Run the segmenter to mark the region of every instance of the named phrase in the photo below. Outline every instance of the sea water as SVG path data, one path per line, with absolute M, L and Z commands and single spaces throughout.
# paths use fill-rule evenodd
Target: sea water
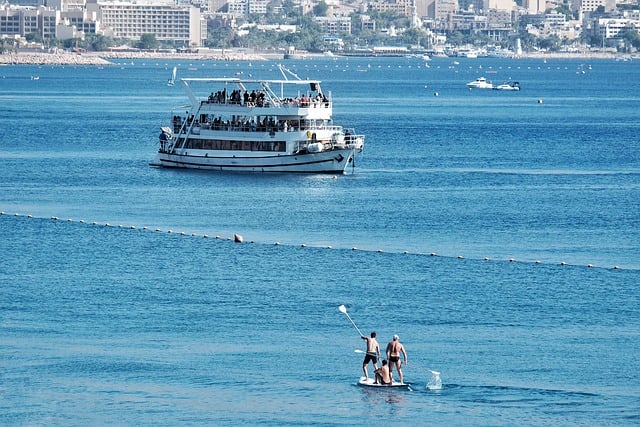
M 640 63 L 607 60 L 477 59 L 434 59 L 427 64 L 416 58 L 332 58 L 285 63 L 302 78 L 320 78 L 334 100 L 334 120 L 367 135 L 365 150 L 345 176 L 225 174 L 152 168 L 159 130 L 188 101 L 180 87 L 165 85 L 175 65 L 179 77 L 281 77 L 274 62 L 127 60 L 108 67 L 50 67 L 8 66 L 0 68 L 1 165 L 0 184 L 0 423 L 6 425 L 427 425 L 637 425 L 640 421 L 640 290 L 640 122 Z M 376 331 L 383 348 L 395 333 L 407 347 L 410 362 L 403 370 L 412 391 L 365 389 L 355 385 L 361 373 L 363 341 L 338 306 L 343 305 L 362 332 Z M 495 83 L 519 80 L 521 92 L 469 90 L 465 84 L 482 75 Z M 435 387 L 432 371 L 440 372 L 441 387 Z M 243 235 L 245 244 L 232 242 L 234 232 Z

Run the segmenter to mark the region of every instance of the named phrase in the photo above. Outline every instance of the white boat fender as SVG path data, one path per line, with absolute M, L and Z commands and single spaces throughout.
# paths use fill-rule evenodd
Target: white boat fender
M 307 148 L 308 152 L 313 153 L 318 153 L 324 150 L 324 145 L 318 142 L 315 142 L 313 143 L 308 144 Z

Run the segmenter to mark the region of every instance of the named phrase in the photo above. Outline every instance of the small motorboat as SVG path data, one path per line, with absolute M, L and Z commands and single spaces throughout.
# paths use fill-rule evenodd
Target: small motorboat
M 520 87 L 519 82 L 515 81 L 511 81 L 509 82 L 505 82 L 501 84 L 494 87 L 493 89 L 497 90 L 510 91 L 519 91 Z
M 468 88 L 489 89 L 493 89 L 493 84 L 484 77 L 480 77 L 475 80 L 466 84 Z

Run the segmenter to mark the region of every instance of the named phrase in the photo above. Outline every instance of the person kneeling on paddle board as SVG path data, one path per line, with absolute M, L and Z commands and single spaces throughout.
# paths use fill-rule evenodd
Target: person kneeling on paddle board
M 393 340 L 389 342 L 386 348 L 386 355 L 389 361 L 391 378 L 394 364 L 395 365 L 399 375 L 400 383 L 404 384 L 402 371 L 401 367 L 402 363 L 400 360 L 400 353 L 404 358 L 404 365 L 407 365 L 408 361 L 407 355 L 404 347 L 399 341 L 398 335 L 394 335 Z
M 380 350 L 379 345 L 376 339 L 376 332 L 371 332 L 371 338 L 361 335 L 362 339 L 367 341 L 367 347 L 365 357 L 363 363 L 363 372 L 366 379 L 368 379 L 367 366 L 370 360 L 373 364 L 374 370 L 378 369 L 377 365 L 377 361 L 380 356 Z
M 375 383 L 379 383 L 383 385 L 392 385 L 392 379 L 390 374 L 389 367 L 386 359 L 383 359 L 381 367 L 375 370 Z

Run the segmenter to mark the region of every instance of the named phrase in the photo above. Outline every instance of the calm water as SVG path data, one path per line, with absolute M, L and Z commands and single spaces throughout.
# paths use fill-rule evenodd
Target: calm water
M 254 425 L 638 425 L 640 421 L 640 289 L 640 123 L 638 119 L 640 62 L 476 59 L 454 65 L 447 59 L 431 61 L 428 69 L 417 58 L 317 60 L 288 63 L 302 77 L 321 77 L 335 98 L 335 121 L 367 134 L 367 144 L 354 173 L 346 176 L 239 175 L 163 170 L 147 166 L 155 154 L 158 129 L 186 99 L 180 87 L 165 86 L 174 64 L 179 76 L 249 75 L 278 78 L 274 63 L 133 61 L 110 67 L 0 67 L 0 116 L 4 133 L 0 153 L 0 329 L 0 424 L 9 425 Z M 363 343 L 337 306 L 344 303 L 362 332 L 376 330 L 383 345 L 397 332 L 410 353 L 404 379 L 414 384 L 411 391 L 365 390 L 354 385 L 361 371 Z M 521 93 L 469 90 L 464 85 L 480 75 L 499 83 L 510 78 L 521 82 Z M 441 371 L 442 389 L 428 390 L 429 370 Z M 238 232 L 250 243 L 239 245 L 226 239 Z

